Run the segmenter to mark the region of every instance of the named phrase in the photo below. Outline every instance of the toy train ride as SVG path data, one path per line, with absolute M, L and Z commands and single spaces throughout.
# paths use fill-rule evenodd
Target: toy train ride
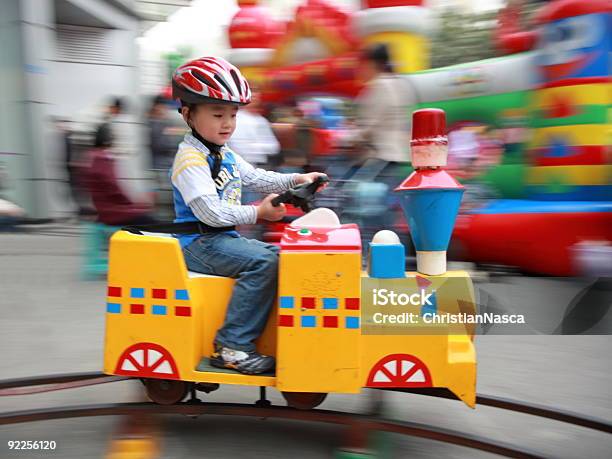
M 144 382 L 149 399 L 160 404 L 173 404 L 182 400 L 190 390 L 212 391 L 220 384 L 236 384 L 277 388 L 292 407 L 308 410 L 319 405 L 329 393 L 358 393 L 363 388 L 446 388 L 470 407 L 475 407 L 476 381 L 476 360 L 473 329 L 466 325 L 447 325 L 422 321 L 427 314 L 475 314 L 474 290 L 467 272 L 446 271 L 446 252 L 464 188 L 440 167 L 446 165 L 446 141 L 444 137 L 444 111 L 427 109 L 414 112 L 413 157 L 418 169 L 397 188 L 417 252 L 417 272 L 405 272 L 405 249 L 393 232 L 380 231 L 369 244 L 368 269 L 362 272 L 362 250 L 359 228 L 354 224 L 342 224 L 330 209 L 315 209 L 285 228 L 280 244 L 278 301 L 269 318 L 266 329 L 256 343 L 259 351 L 276 357 L 275 373 L 249 376 L 209 365 L 215 331 L 223 324 L 226 307 L 232 293 L 234 279 L 188 272 L 177 238 L 165 234 L 133 234 L 124 230 L 114 233 L 110 243 L 104 360 L 105 374 L 131 376 Z M 427 297 L 427 301 L 390 306 L 376 300 L 384 290 L 409 298 Z M 280 201 L 295 203 L 296 197 L 308 201 L 319 187 L 311 185 L 282 195 Z M 397 318 L 410 313 L 417 324 L 410 326 Z

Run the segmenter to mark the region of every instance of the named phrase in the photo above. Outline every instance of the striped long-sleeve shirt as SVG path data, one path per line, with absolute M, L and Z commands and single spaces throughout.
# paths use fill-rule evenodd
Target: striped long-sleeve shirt
M 256 206 L 241 205 L 242 186 L 254 191 L 265 193 L 279 193 L 294 186 L 296 174 L 282 174 L 255 168 L 247 162 L 242 157 L 225 146 L 221 150 L 222 158 L 220 172 L 214 181 L 211 172 L 213 160 L 207 147 L 191 134 L 186 134 L 184 140 L 179 146 L 171 172 L 171 180 L 173 185 L 176 222 L 199 221 L 211 226 L 220 227 L 255 223 L 257 218 Z M 181 235 L 180 242 L 183 247 L 192 242 L 198 235 Z

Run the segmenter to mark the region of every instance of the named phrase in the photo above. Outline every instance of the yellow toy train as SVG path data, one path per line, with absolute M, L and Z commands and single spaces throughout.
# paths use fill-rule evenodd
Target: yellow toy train
M 157 403 L 172 404 L 181 401 L 190 389 L 212 390 L 219 384 L 236 384 L 277 388 L 292 407 L 309 409 L 319 405 L 328 393 L 357 393 L 365 387 L 386 389 L 436 387 L 447 388 L 470 407 L 475 405 L 476 361 L 472 330 L 468 325 L 444 323 L 433 319 L 455 315 L 475 314 L 473 288 L 467 272 L 446 272 L 445 252 L 461 197 L 462 187 L 440 168 L 417 169 L 398 189 L 417 250 L 418 272 L 404 272 L 405 255 L 403 246 L 392 232 L 384 231 L 375 236 L 369 247 L 367 271 L 362 271 L 361 240 L 358 225 L 341 223 L 330 209 L 317 209 L 295 221 L 285 229 L 281 242 L 279 269 L 278 301 L 257 344 L 258 352 L 275 356 L 277 363 L 274 373 L 253 376 L 213 367 L 209 363 L 215 332 L 222 326 L 234 279 L 188 272 L 177 238 L 157 234 L 135 234 L 125 231 L 115 232 L 110 243 L 104 364 L 105 374 L 131 376 L 144 381 L 149 398 Z

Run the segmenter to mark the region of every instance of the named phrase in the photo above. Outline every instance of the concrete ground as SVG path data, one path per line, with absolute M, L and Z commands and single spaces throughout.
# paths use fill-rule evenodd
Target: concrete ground
M 512 334 L 477 336 L 479 393 L 506 397 L 572 411 L 612 421 L 612 377 L 609 296 L 593 295 L 589 281 L 511 277 L 490 279 L 479 283 L 483 307 L 526 314 L 529 326 Z M 45 225 L 20 234 L 0 234 L 0 379 L 57 373 L 101 370 L 104 327 L 105 281 L 83 281 L 79 279 L 80 248 L 79 227 L 65 225 Z M 196 419 L 177 416 L 166 416 L 159 420 L 160 458 L 227 458 L 246 454 L 254 458 L 328 458 L 342 442 L 343 431 L 340 427 L 299 422 L 207 416 Z M 421 396 L 388 393 L 386 397 L 389 417 L 456 430 L 520 446 L 554 458 L 610 458 L 612 436 L 561 423 L 484 407 L 471 410 L 459 402 L 433 399 Z M 105 457 L 120 421 L 117 417 L 60 420 L 0 427 L 0 458 L 55 457 L 66 459 Z M 136 382 L 122 382 L 63 392 L 0 399 L 0 412 L 73 404 L 137 401 L 142 397 L 141 387 Z M 390 457 L 434 458 L 484 458 L 492 455 L 432 441 L 385 434 L 376 439 Z M 360 396 L 331 395 L 320 408 L 359 412 L 368 404 L 368 394 L 365 390 Z M 227 386 L 205 397 L 210 401 L 253 402 L 257 397 L 257 388 Z M 10 451 L 6 445 L 9 440 L 53 440 L 58 443 L 56 451 Z M 597 333 L 586 335 L 550 336 L 555 331 Z M 284 404 L 278 392 L 270 390 L 270 398 L 274 404 Z M 490 332 L 513 332 L 499 329 Z

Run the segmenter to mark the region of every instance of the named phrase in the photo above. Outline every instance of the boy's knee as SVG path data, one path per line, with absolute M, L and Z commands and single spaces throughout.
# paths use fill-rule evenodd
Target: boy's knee
M 278 268 L 279 258 L 279 254 L 271 251 L 267 251 L 258 256 L 258 260 L 264 270 L 269 271 L 276 271 Z

